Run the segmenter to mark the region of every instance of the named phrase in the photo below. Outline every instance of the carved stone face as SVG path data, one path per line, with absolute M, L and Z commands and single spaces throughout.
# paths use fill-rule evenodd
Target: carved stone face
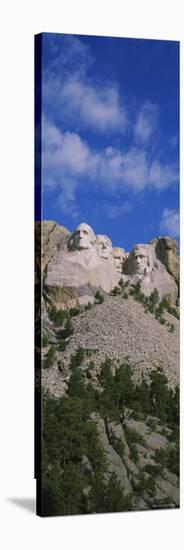
M 110 239 L 105 235 L 97 235 L 96 244 L 98 253 L 100 257 L 106 260 L 110 258 L 112 255 L 112 244 Z
M 149 262 L 149 257 L 148 252 L 144 247 L 138 246 L 133 249 L 133 268 L 134 272 L 141 275 L 145 274 L 148 270 Z
M 74 250 L 84 250 L 91 249 L 94 245 L 96 238 L 94 233 L 92 229 L 88 224 L 82 223 L 81 223 L 76 229 L 71 238 L 70 245 L 68 246 Z
M 113 259 L 115 266 L 115 268 L 118 273 L 122 273 L 122 269 L 123 263 L 125 259 L 126 255 L 125 251 L 121 248 L 117 248 L 119 247 L 113 249 Z

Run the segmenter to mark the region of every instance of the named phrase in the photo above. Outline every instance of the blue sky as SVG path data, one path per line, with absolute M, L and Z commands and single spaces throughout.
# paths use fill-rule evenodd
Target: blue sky
M 43 35 L 42 98 L 43 121 L 42 156 L 43 210 L 43 219 L 53 220 L 73 231 L 80 222 L 86 222 L 92 226 L 96 234 L 107 234 L 112 240 L 114 246 L 121 246 L 127 250 L 131 249 L 134 243 L 143 243 L 159 235 L 167 235 L 178 239 L 179 167 L 179 42 L 53 34 Z

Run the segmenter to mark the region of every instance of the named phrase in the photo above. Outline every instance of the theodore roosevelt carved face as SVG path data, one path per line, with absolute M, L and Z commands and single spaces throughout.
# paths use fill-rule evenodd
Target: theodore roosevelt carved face
M 108 260 L 112 255 L 112 244 L 110 239 L 105 235 L 97 235 L 96 242 L 97 251 L 100 257 L 106 260 Z
M 125 251 L 121 248 L 115 247 L 117 248 L 113 248 L 113 259 L 116 271 L 119 273 L 122 273 L 122 268 L 124 260 L 126 256 L 126 255 Z

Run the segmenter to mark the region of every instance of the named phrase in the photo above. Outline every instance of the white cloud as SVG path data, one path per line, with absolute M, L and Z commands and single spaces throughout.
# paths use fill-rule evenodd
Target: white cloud
M 134 129 L 135 138 L 144 144 L 148 143 L 152 135 L 156 128 L 157 124 L 158 117 L 159 111 L 158 105 L 150 103 L 151 102 L 147 101 L 142 106 L 139 113 L 138 114 L 136 123 Z
M 48 112 L 52 113 L 52 116 L 60 117 L 60 122 L 64 120 L 80 127 L 90 128 L 94 131 L 104 132 L 113 131 L 124 132 L 127 125 L 127 115 L 126 110 L 122 103 L 116 82 L 98 84 L 93 80 L 88 77 L 89 70 L 93 61 L 90 48 L 77 37 L 65 36 L 60 43 L 60 48 L 56 40 L 50 42 L 50 51 L 55 50 L 49 61 L 47 68 L 43 74 L 43 84 L 42 89 L 44 106 Z
M 61 87 L 60 94 L 60 100 L 64 102 L 65 109 L 69 111 L 70 115 L 77 116 L 78 122 L 87 127 L 103 132 L 109 130 L 113 131 L 116 130 L 123 132 L 127 125 L 127 116 L 125 110 L 120 103 L 120 99 L 118 91 L 115 86 L 98 88 L 92 85 L 87 84 L 79 78 L 72 77 Z
M 70 132 L 63 133 L 53 125 L 48 123 L 44 117 L 43 122 L 43 168 L 44 184 L 53 186 L 54 185 L 62 183 L 63 176 L 70 176 L 80 177 L 90 173 L 91 176 L 95 174 L 98 162 L 98 155 L 92 154 L 86 142 L 82 140 L 78 134 Z
M 163 164 L 158 160 L 151 161 L 149 158 L 149 154 L 142 148 L 131 147 L 126 153 L 110 148 L 106 149 L 105 154 L 101 160 L 99 170 L 101 177 L 111 185 L 123 185 L 135 192 L 138 192 L 146 188 L 153 188 L 158 191 L 162 190 L 177 182 L 178 178 L 178 173 L 174 165 Z
M 162 217 L 160 227 L 161 231 L 165 232 L 167 234 L 172 237 L 178 237 L 179 233 L 179 213 L 175 210 L 174 210 L 166 208 L 163 210 Z
M 158 160 L 150 161 L 148 153 L 142 148 L 131 147 L 128 151 L 121 151 L 115 148 L 109 147 L 104 150 L 96 152 L 91 149 L 86 141 L 82 140 L 78 134 L 73 132 L 62 132 L 44 118 L 43 121 L 43 171 L 44 185 L 51 186 L 57 185 L 63 187 L 63 183 L 67 179 L 78 180 L 82 178 L 85 184 L 85 178 L 90 182 L 106 186 L 112 192 L 116 192 L 119 190 L 129 190 L 137 193 L 147 188 L 151 188 L 161 191 L 177 181 L 178 175 L 175 166 L 163 164 Z
M 47 68 L 45 70 L 46 78 L 47 80 L 52 79 L 56 76 L 60 74 L 62 78 L 66 78 L 68 74 L 73 74 L 77 70 L 81 76 L 86 74 L 86 72 L 93 63 L 93 59 L 90 46 L 82 41 L 81 41 L 79 37 L 72 35 L 62 35 L 62 41 L 60 35 L 50 36 L 47 35 L 47 49 L 43 53 L 47 59 L 45 59 Z M 48 50 L 50 55 L 48 60 Z
M 49 79 L 43 82 L 43 89 L 44 101 L 47 107 L 53 110 L 53 106 L 57 104 L 57 118 L 61 113 L 61 118 L 74 123 L 81 127 L 90 128 L 94 131 L 104 132 L 113 131 L 124 132 L 128 123 L 126 110 L 121 101 L 117 87 L 115 85 L 98 87 L 86 82 L 86 80 L 78 74 L 66 79 L 63 83 L 58 77 Z
M 157 135 L 159 111 L 159 106 L 146 100 L 133 118 L 119 90 L 116 82 L 102 82 L 89 78 L 89 69 L 93 61 L 90 48 L 77 37 L 69 36 L 63 36 L 62 45 L 60 40 L 51 37 L 49 63 L 43 75 L 43 102 L 49 121 L 43 117 L 43 165 L 43 178 L 44 186 L 58 188 L 60 206 L 74 217 L 78 215 L 78 209 L 76 195 L 78 188 L 87 185 L 95 190 L 99 187 L 103 188 L 105 195 L 113 197 L 113 205 L 110 209 L 104 202 L 107 217 L 113 218 L 133 207 L 128 201 L 122 204 L 122 196 L 127 193 L 128 198 L 147 189 L 153 189 L 160 192 L 178 182 L 178 166 L 171 162 L 162 162 L 160 154 L 153 153 L 156 149 L 154 139 Z M 109 136 L 109 147 L 94 150 L 80 135 L 80 131 L 88 129 L 99 135 L 105 133 L 105 144 Z M 162 218 L 162 227 L 174 232 L 177 213 L 171 210 L 165 209 Z M 119 137 L 118 146 L 112 147 L 113 141 L 113 136 Z M 176 136 L 169 141 L 170 147 L 176 147 Z M 126 135 L 127 139 L 123 144 L 122 134 Z M 131 139 L 133 146 L 128 145 Z
M 130 148 L 126 153 L 113 149 L 109 150 L 109 147 L 105 153 L 101 160 L 100 167 L 100 173 L 101 179 L 113 186 L 122 185 L 131 189 L 135 191 L 139 191 L 149 184 L 149 169 L 147 156 L 145 152 L 141 150 L 134 148 Z
M 178 179 L 178 172 L 176 167 L 174 164 L 168 165 L 170 164 L 163 165 L 157 160 L 156 160 L 152 162 L 150 169 L 150 183 L 154 188 L 158 190 L 162 190 L 168 187 L 173 183 L 176 183 Z

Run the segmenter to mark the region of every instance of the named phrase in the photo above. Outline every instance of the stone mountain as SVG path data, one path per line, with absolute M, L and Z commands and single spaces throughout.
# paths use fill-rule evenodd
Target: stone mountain
M 81 223 L 72 234 L 65 228 L 51 221 L 42 221 L 42 230 L 38 221 L 36 225 L 36 275 L 43 278 L 45 294 L 49 302 L 55 303 L 56 307 L 62 308 L 94 303 L 96 292 L 109 293 L 118 285 L 121 280 L 136 284 L 139 283 L 142 290 L 148 297 L 156 287 L 160 300 L 166 295 L 172 305 L 178 305 L 179 265 L 176 241 L 166 237 L 160 237 L 146 244 L 136 244 L 130 253 L 126 252 L 123 248 L 113 248 L 111 240 L 105 235 L 96 235 L 91 227 L 85 223 Z M 41 251 L 41 267 L 39 256 Z

